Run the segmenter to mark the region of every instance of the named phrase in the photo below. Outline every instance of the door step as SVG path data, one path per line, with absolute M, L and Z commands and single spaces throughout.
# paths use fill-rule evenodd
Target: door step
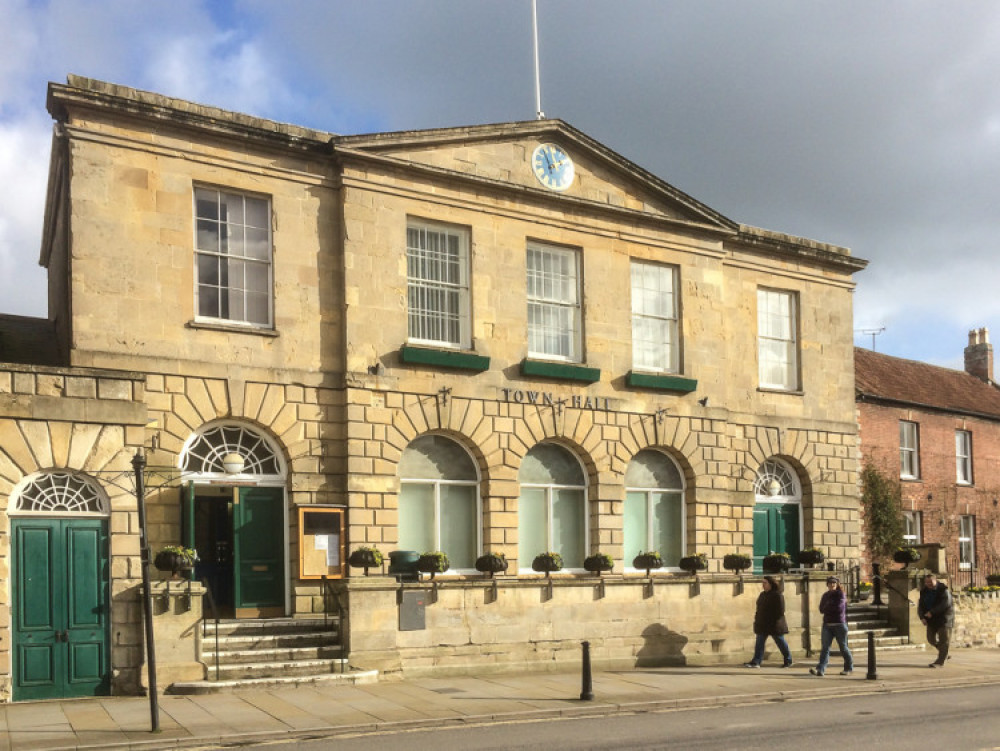
M 338 618 L 310 618 L 242 619 L 206 623 L 202 640 L 202 661 L 206 667 L 206 680 L 176 682 L 166 692 L 173 694 L 196 694 L 225 692 L 242 689 L 336 683 L 359 684 L 378 682 L 378 671 L 359 671 L 351 669 L 342 647 Z

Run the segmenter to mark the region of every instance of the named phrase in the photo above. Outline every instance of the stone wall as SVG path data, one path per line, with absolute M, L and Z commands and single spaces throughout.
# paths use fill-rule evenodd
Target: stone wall
M 379 669 L 386 678 L 426 675 L 577 669 L 583 640 L 590 641 L 593 665 L 605 670 L 660 665 L 705 665 L 746 661 L 752 655 L 754 640 L 752 625 L 756 600 L 761 590 L 759 579 L 726 575 L 699 577 L 661 575 L 652 577 L 611 575 L 602 577 L 504 578 L 497 580 L 425 582 L 400 585 L 388 577 L 356 578 L 339 583 L 342 599 L 348 603 L 351 665 L 365 669 Z M 824 575 L 816 573 L 815 578 L 785 576 L 786 615 L 791 631 L 787 640 L 797 660 L 818 649 L 821 620 L 817 609 L 824 585 Z M 418 593 L 425 602 L 423 630 L 400 630 L 400 603 L 403 593 Z M 781 664 L 772 641 L 765 657 L 774 664 Z
M 952 644 L 956 647 L 1000 647 L 1000 591 L 987 594 L 958 594 L 955 598 L 955 625 Z

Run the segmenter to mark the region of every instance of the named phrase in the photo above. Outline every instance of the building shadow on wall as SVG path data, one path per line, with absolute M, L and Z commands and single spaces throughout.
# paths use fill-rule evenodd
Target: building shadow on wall
M 682 666 L 687 663 L 683 651 L 688 641 L 687 637 L 677 631 L 672 631 L 662 624 L 656 623 L 648 626 L 642 631 L 643 645 L 636 654 L 636 667 L 675 666 Z

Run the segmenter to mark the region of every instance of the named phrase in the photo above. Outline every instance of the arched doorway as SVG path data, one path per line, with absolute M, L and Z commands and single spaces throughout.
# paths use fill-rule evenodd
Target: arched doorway
M 773 458 L 765 461 L 758 468 L 754 483 L 755 503 L 753 515 L 753 561 L 755 573 L 761 573 L 763 557 L 772 552 L 778 553 L 785 552 L 793 557 L 800 551 L 801 531 L 801 485 L 795 472 L 783 461 Z
M 285 467 L 276 446 L 267 436 L 246 425 L 235 423 L 216 423 L 206 427 L 190 438 L 181 454 L 181 469 L 187 482 L 184 492 L 182 525 L 185 545 L 198 550 L 199 559 L 194 576 L 207 582 L 220 615 L 224 617 L 279 617 L 289 610 L 287 577 L 288 543 L 288 523 L 285 499 Z
M 102 488 L 88 476 L 66 470 L 52 470 L 27 477 L 12 492 L 10 509 L 12 549 L 11 568 L 12 611 L 12 692 L 14 701 L 105 695 L 110 694 L 110 617 L 108 521 L 110 504 Z

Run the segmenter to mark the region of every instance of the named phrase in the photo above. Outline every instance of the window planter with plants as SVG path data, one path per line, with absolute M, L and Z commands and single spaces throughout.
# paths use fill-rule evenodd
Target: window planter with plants
M 447 555 L 441 551 L 429 551 L 421 554 L 418 559 L 416 564 L 417 570 L 423 573 L 430 573 L 432 581 L 437 573 L 443 573 L 449 570 L 450 566 L 450 562 Z
M 374 568 L 381 567 L 383 563 L 383 555 L 377 548 L 368 546 L 362 546 L 353 551 L 348 558 L 348 562 L 352 567 L 359 568 L 363 568 L 365 577 L 369 575 L 369 569 Z
M 767 574 L 778 574 L 787 572 L 791 564 L 791 559 L 788 553 L 781 552 L 779 553 L 772 552 L 763 557 L 762 564 L 763 572 Z
M 820 548 L 808 548 L 798 552 L 798 563 L 803 566 L 813 566 L 822 565 L 825 560 L 825 554 Z
M 503 553 L 488 552 L 477 558 L 474 565 L 477 571 L 488 574 L 492 577 L 496 574 L 506 572 L 508 567 L 508 563 Z
M 694 554 L 682 557 L 679 562 L 679 568 L 692 575 L 696 575 L 700 571 L 707 570 L 708 564 L 707 555 L 704 553 L 694 553 Z
M 661 568 L 663 564 L 659 551 L 645 551 L 638 554 L 633 560 L 633 567 L 637 569 L 642 569 L 646 571 L 646 577 L 650 576 L 651 570 Z
M 605 571 L 611 572 L 614 562 L 611 556 L 605 553 L 598 552 L 593 555 L 587 557 L 584 561 L 584 569 L 589 572 L 595 573 L 599 575 Z
M 751 568 L 753 562 L 751 556 L 737 553 L 723 555 L 723 568 L 736 574 L 740 574 L 743 571 Z
M 557 572 L 561 570 L 563 566 L 562 556 L 556 552 L 548 551 L 538 555 L 533 559 L 532 568 L 535 572 L 544 573 L 547 577 L 553 572 Z
M 174 578 L 179 578 L 182 573 L 188 573 L 192 571 L 199 558 L 196 550 L 177 545 L 167 545 L 160 549 L 154 557 L 154 565 L 159 571 L 170 572 Z
M 905 546 L 897 549 L 893 554 L 893 561 L 902 565 L 905 570 L 910 564 L 915 563 L 920 560 L 921 556 L 920 552 L 916 548 Z

